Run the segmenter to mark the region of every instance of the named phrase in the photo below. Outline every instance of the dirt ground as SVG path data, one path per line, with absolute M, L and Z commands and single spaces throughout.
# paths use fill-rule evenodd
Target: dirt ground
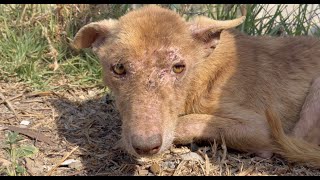
M 22 164 L 26 167 L 28 175 L 65 175 L 69 176 L 80 175 L 150 175 L 239 175 L 243 176 L 260 175 L 320 175 L 320 171 L 309 169 L 300 165 L 290 164 L 276 155 L 270 159 L 263 159 L 250 154 L 233 151 L 215 143 L 204 145 L 193 144 L 188 146 L 173 147 L 157 158 L 151 159 L 136 159 L 120 149 L 121 121 L 115 108 L 111 97 L 107 96 L 101 88 L 93 88 L 85 89 L 75 88 L 57 92 L 31 92 L 27 86 L 21 83 L 0 82 L 0 92 L 4 95 L 6 100 L 12 105 L 12 110 L 4 103 L 0 104 L 0 140 L 0 147 L 4 146 L 5 136 L 9 130 L 3 127 L 13 126 L 17 128 L 23 119 L 32 123 L 26 128 L 37 133 L 36 137 L 21 135 L 23 139 L 20 143 L 32 144 L 40 150 L 34 157 L 23 159 Z M 0 148 L 0 157 L 8 160 L 8 156 L 4 150 Z M 68 165 L 60 164 L 69 158 L 76 161 Z

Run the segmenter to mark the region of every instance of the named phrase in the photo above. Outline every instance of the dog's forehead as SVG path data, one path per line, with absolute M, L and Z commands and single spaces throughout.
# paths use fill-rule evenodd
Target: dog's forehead
M 118 42 L 122 44 L 136 54 L 141 56 L 147 51 L 154 51 L 154 49 L 160 49 L 173 46 L 177 46 L 185 43 L 185 41 L 191 37 L 188 33 L 187 25 L 184 19 L 174 12 L 169 10 L 158 7 L 150 6 L 139 10 L 130 12 L 124 16 L 119 19 L 119 31 L 117 35 Z
M 149 55 L 146 55 L 146 58 L 150 57 L 151 60 L 152 58 L 154 62 L 166 65 L 167 64 L 171 64 L 175 62 L 178 62 L 183 60 L 183 55 L 182 55 L 179 47 L 162 47 L 164 48 L 156 49 Z
M 168 47 L 164 48 L 156 49 L 148 51 L 144 51 L 143 55 L 142 55 L 138 57 L 129 57 L 123 61 L 136 71 L 142 70 L 147 73 L 149 73 L 149 71 L 158 70 L 168 70 L 169 67 L 170 69 L 172 65 L 176 63 L 183 62 L 184 60 L 184 56 L 180 53 L 180 49 L 177 47 Z
M 185 29 L 186 25 L 185 19 L 175 12 L 171 10 L 162 8 L 157 6 L 148 6 L 143 8 L 130 12 L 123 16 L 119 20 L 120 26 L 122 26 L 121 29 L 126 29 L 127 33 L 134 32 L 149 32 L 158 34 L 163 33 L 169 33 L 173 31 L 182 31 Z

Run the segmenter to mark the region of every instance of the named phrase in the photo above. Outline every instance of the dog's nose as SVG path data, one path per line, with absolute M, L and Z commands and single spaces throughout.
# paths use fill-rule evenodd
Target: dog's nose
M 132 138 L 132 145 L 137 154 L 142 155 L 151 155 L 156 154 L 160 150 L 162 143 L 162 137 L 160 134 L 156 134 L 146 138 L 138 135 L 133 135 Z

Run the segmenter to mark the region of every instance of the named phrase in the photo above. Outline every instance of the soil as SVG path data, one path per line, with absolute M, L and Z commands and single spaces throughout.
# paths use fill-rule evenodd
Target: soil
M 52 175 L 56 176 L 97 175 L 109 176 L 144 175 L 150 176 L 159 175 L 194 175 L 198 176 L 209 175 L 238 175 L 242 176 L 271 175 L 315 175 L 320 175 L 320 171 L 310 169 L 300 165 L 291 164 L 278 156 L 274 156 L 270 159 L 262 159 L 251 154 L 234 151 L 218 144 L 213 143 L 205 145 L 194 144 L 178 147 L 174 146 L 159 157 L 151 159 L 138 159 L 129 155 L 120 148 L 121 128 L 121 120 L 110 96 L 105 94 L 103 88 L 70 88 L 57 92 L 32 92 L 28 86 L 22 83 L 12 82 L 0 82 L 0 91 L 6 100 L 11 104 L 11 108 L 0 99 L 0 150 L 0 157 L 5 160 L 10 161 L 7 152 L 3 149 L 10 127 L 22 128 L 20 124 L 23 120 L 31 123 L 20 132 L 23 139 L 18 143 L 35 145 L 40 151 L 34 156 L 20 160 L 27 170 L 27 175 Z M 60 163 L 66 160 L 73 160 L 73 163 L 65 165 Z M 34 135 L 27 135 L 27 131 L 32 131 Z

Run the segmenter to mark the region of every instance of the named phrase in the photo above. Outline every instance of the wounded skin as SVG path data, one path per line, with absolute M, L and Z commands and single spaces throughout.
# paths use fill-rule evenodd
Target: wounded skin
M 300 112 L 305 102 L 305 112 L 310 108 L 317 108 L 313 94 L 310 99 L 305 101 L 313 80 L 320 75 L 320 44 L 318 39 L 310 37 L 294 37 L 282 38 L 249 36 L 232 29 L 243 22 L 244 17 L 226 22 L 217 21 L 204 17 L 197 17 L 188 22 L 173 11 L 153 5 L 129 12 L 118 20 L 107 20 L 91 23 L 81 28 L 75 37 L 73 45 L 77 48 L 85 48 L 92 47 L 94 52 L 98 55 L 103 69 L 103 80 L 113 93 L 122 119 L 122 140 L 127 151 L 131 154 L 137 156 L 146 156 L 160 154 L 171 146 L 173 142 L 182 144 L 200 140 L 207 141 L 220 140 L 221 134 L 225 137 L 226 146 L 243 151 L 256 153 L 263 156 L 269 156 L 273 153 L 277 153 L 278 145 L 271 136 L 272 130 L 278 126 L 268 126 L 265 110 L 272 106 L 285 133 L 291 133 L 296 123 L 303 124 L 296 126 L 297 132 L 301 131 L 304 123 L 315 124 L 316 119 L 299 119 Z M 123 67 L 125 73 L 118 75 L 113 67 Z M 175 67 L 183 67 L 182 71 L 177 71 Z M 285 156 L 291 158 L 294 156 Z

